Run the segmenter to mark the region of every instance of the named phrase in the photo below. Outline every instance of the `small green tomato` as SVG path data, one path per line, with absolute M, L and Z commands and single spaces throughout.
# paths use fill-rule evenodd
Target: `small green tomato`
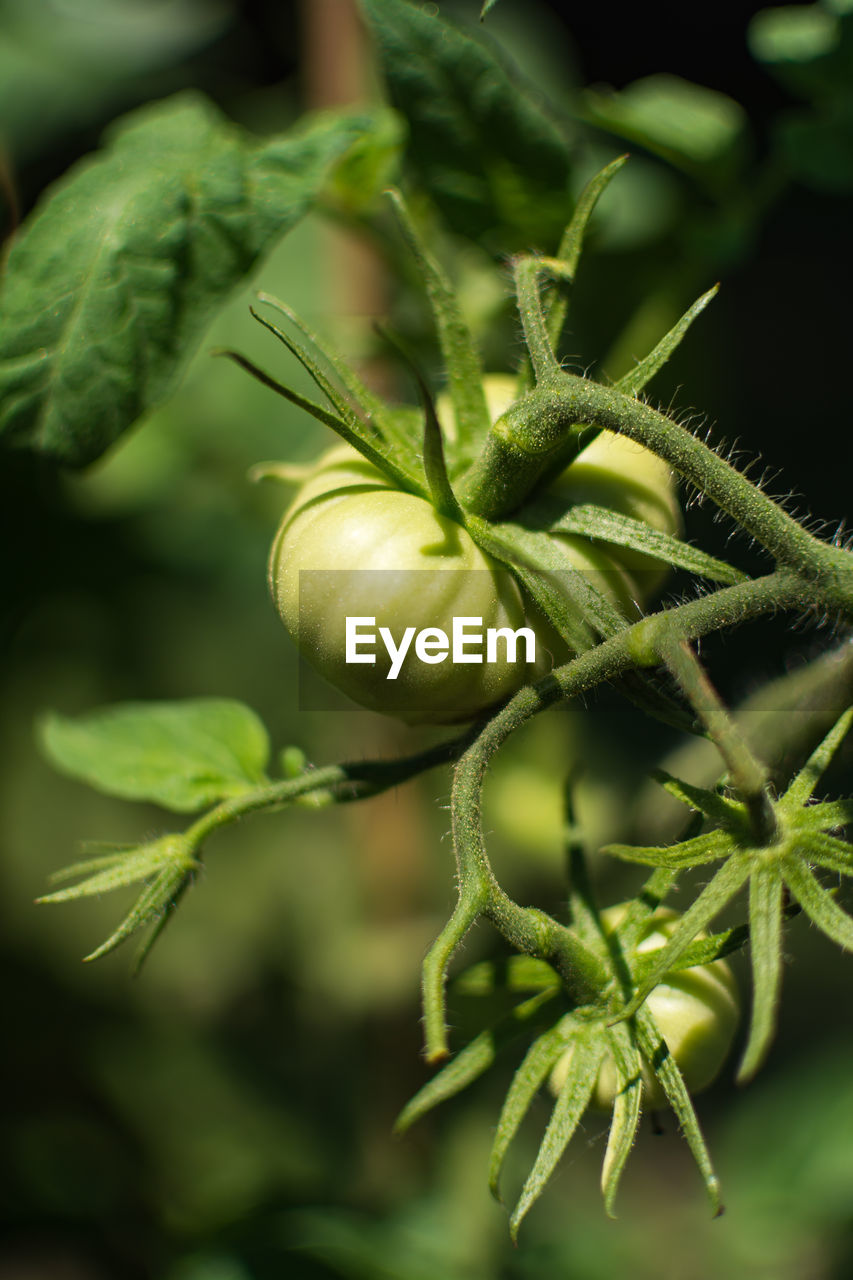
M 676 537 L 682 531 L 682 520 L 671 469 L 664 461 L 647 449 L 626 437 L 602 430 L 549 487 L 550 492 L 576 505 L 595 504 L 641 521 L 653 529 Z M 664 563 L 646 554 L 608 544 L 607 551 L 613 561 L 627 569 L 636 585 L 639 598 L 648 599 L 659 587 L 669 571 Z
M 647 1005 L 691 1093 L 696 1093 L 707 1087 L 717 1076 L 730 1051 L 739 1020 L 740 1006 L 738 990 L 731 970 L 723 959 L 708 964 L 671 972 L 648 996 Z M 636 949 L 637 954 L 652 951 L 664 946 L 678 924 L 679 914 L 660 907 L 650 918 Z M 619 1088 L 615 1064 L 608 1056 L 601 1066 L 590 1104 L 596 1110 L 607 1111 L 611 1109 Z M 645 1105 L 653 1109 L 666 1104 L 666 1097 L 656 1078 L 645 1064 L 643 1091 Z M 553 1069 L 549 1083 L 552 1092 L 557 1095 L 566 1079 L 572 1052 L 570 1048 Z M 629 904 L 619 904 L 601 913 L 605 929 L 614 930 L 624 917 Z
M 521 641 L 512 662 L 508 644 L 497 644 L 497 661 L 469 661 L 482 648 L 466 644 L 467 662 L 452 662 L 450 651 L 442 659 L 436 628 L 451 638 L 456 617 L 483 620 L 473 631 L 508 629 L 514 632 L 526 625 L 520 589 L 511 575 L 480 550 L 460 524 L 438 514 L 426 500 L 402 491 L 345 445 L 325 454 L 286 512 L 273 546 L 269 571 L 272 594 L 283 621 L 305 657 L 330 682 L 362 705 L 412 723 L 458 723 L 474 718 L 513 693 L 530 675 Z M 374 619 L 358 625 L 361 633 L 374 632 L 377 642 L 358 642 L 357 653 L 375 656 L 374 663 L 347 661 L 346 619 Z M 394 662 L 386 643 L 378 639 L 385 627 L 399 650 L 407 629 L 414 628 L 406 654 L 393 678 Z M 416 646 L 420 632 L 426 633 L 419 656 Z

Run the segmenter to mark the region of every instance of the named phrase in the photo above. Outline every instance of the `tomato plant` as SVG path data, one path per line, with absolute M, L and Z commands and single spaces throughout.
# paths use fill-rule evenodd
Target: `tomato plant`
M 135 888 L 138 897 L 86 959 L 99 959 L 137 935 L 140 966 L 189 895 L 200 918 L 213 898 L 219 833 L 253 815 L 296 809 L 286 870 L 270 872 L 272 838 L 234 833 L 260 856 L 233 872 L 207 963 L 159 948 L 196 1032 L 220 1013 L 251 1043 L 255 1005 L 242 999 L 240 949 L 281 950 L 274 980 L 257 988 L 289 1002 L 269 1022 L 288 1031 L 256 1078 L 291 1071 L 298 1040 L 325 1136 L 303 1148 L 337 1170 L 345 1089 L 356 1089 L 357 1022 L 413 995 L 420 961 L 425 1072 L 396 1120 L 400 1132 L 489 1075 L 503 1087 L 495 1124 L 472 1106 L 459 1130 L 491 1141 L 481 1169 L 495 1197 L 521 1173 L 509 1216 L 512 1238 L 540 1199 L 580 1126 L 605 1124 L 600 1190 L 610 1217 L 645 1110 L 671 1111 L 716 1215 L 722 1190 L 693 1098 L 716 1080 L 749 1084 L 776 1046 L 785 958 L 798 954 L 805 918 L 842 951 L 853 951 L 853 923 L 845 908 L 853 811 L 838 765 L 852 718 L 853 555 L 843 528 L 804 518 L 719 436 L 730 428 L 748 450 L 773 455 L 768 424 L 795 413 L 795 467 L 814 452 L 813 425 L 837 419 L 837 405 L 814 377 L 764 406 L 760 324 L 733 346 L 752 377 L 721 356 L 726 325 L 704 314 L 776 235 L 767 213 L 795 181 L 812 193 L 814 224 L 847 192 L 849 15 L 824 0 L 793 16 L 770 10 L 751 27 L 752 56 L 795 92 L 798 104 L 751 143 L 744 112 L 727 96 L 673 76 L 647 77 L 613 94 L 577 87 L 569 109 L 552 105 L 477 34 L 410 0 L 362 0 L 387 102 L 318 113 L 253 136 L 199 92 L 149 104 L 113 125 L 103 148 L 46 190 L 15 230 L 5 258 L 0 315 L 0 434 L 15 461 L 6 488 L 20 493 L 23 600 L 42 589 L 58 675 L 43 687 L 78 714 L 43 714 L 38 739 L 51 764 L 109 796 L 189 816 L 175 821 L 37 803 L 15 774 L 11 811 L 115 832 L 63 872 L 42 901 L 57 903 Z M 230 1160 L 229 1133 L 206 1134 L 226 1092 L 228 1052 L 206 1074 L 191 1046 L 159 1028 L 150 1050 L 92 1052 L 104 1089 L 162 1174 L 162 1213 L 182 1239 L 237 1216 L 243 1195 L 258 1216 L 298 1179 L 282 1162 L 309 1109 L 291 1101 L 284 1137 L 261 1103 L 252 1114 L 252 1158 Z M 388 328 L 335 322 L 344 307 L 314 286 L 308 242 L 277 244 L 304 219 L 306 236 L 345 226 L 371 260 L 372 286 L 353 310 L 388 309 Z M 276 612 L 304 658 L 357 706 L 319 726 L 300 699 L 294 654 Z M 312 811 L 368 801 L 412 782 L 371 831 Z M 720 429 L 651 396 L 666 379 L 710 396 Z M 174 388 L 215 318 L 218 363 L 201 358 L 182 393 Z M 341 1268 L 378 1275 L 386 1260 L 361 1239 Z M 177 1133 L 193 1103 L 203 1138 L 183 1164 Z M 187 1276 L 252 1271 L 248 1253 L 236 1267 L 201 1253 Z M 43 689 L 39 643 L 29 643 L 23 699 Z M 743 1030 L 730 960 L 739 954 L 751 990 Z M 376 874 L 376 933 L 351 918 Z M 326 1265 L 307 1216 L 282 1228 Z M 331 1064 L 316 1070 L 318 1010 L 327 1012 Z M 401 1265 L 401 1274 L 462 1274 L 444 1259 Z M 227 299 L 251 279 L 265 289 L 236 314 Z M 251 462 L 254 479 L 298 482 L 288 506 L 275 485 L 242 483 Z M 49 1189 L 36 1145 L 20 1166 Z M 241 119 L 261 120 L 268 97 L 243 102 Z M 835 262 L 807 272 L 811 283 L 842 278 Z M 435 845 L 440 889 L 417 860 Z M 51 164 L 57 138 L 47 140 L 30 181 Z M 204 1182 L 212 1148 L 226 1191 Z M 767 279 L 753 287 L 772 332 Z M 362 269 L 332 271 L 342 292 Z M 420 778 L 445 770 L 426 802 Z M 273 605 L 262 604 L 264 547 Z M 79 703 L 129 699 L 81 714 Z M 824 1010 L 812 1002 L 807 1042 Z M 403 899 L 417 920 L 393 919 Z
M 666 973 L 648 995 L 647 1006 L 691 1094 L 707 1088 L 717 1076 L 729 1055 L 739 1022 L 740 1006 L 737 986 L 731 969 L 725 960 L 718 959 L 707 964 Z M 670 909 L 659 908 L 646 921 L 634 948 L 634 961 L 664 946 L 679 924 L 679 915 Z M 620 1090 L 618 1069 L 611 1053 L 601 1064 L 589 1105 L 609 1113 Z M 666 1096 L 648 1066 L 643 1071 L 644 1103 L 653 1108 L 665 1105 Z M 553 1067 L 549 1081 L 550 1090 L 558 1097 L 570 1071 L 572 1052 L 571 1048 Z M 605 933 L 613 936 L 627 915 L 629 904 L 619 904 L 602 911 L 601 922 Z
M 449 634 L 456 616 L 486 628 L 517 631 L 526 620 L 521 591 L 509 571 L 479 549 L 462 523 L 439 513 L 420 496 L 397 489 L 386 475 L 347 446 L 339 446 L 320 458 L 288 508 L 274 542 L 269 569 L 272 593 L 282 620 L 306 657 L 332 683 L 364 706 L 399 717 L 409 723 L 451 723 L 469 720 L 511 694 L 535 672 L 548 670 L 563 647 L 536 609 L 528 619 L 539 631 L 539 659 L 524 663 L 514 658 L 516 643 L 501 646 L 499 661 L 491 661 L 469 645 L 466 662 L 454 662 L 440 647 L 425 657 L 396 648 L 409 629 Z M 680 519 L 671 473 L 653 454 L 610 433 L 599 433 L 543 494 L 574 507 L 593 502 L 672 536 L 678 531 Z M 626 617 L 638 615 L 637 599 L 659 584 L 662 566 L 648 555 L 618 548 L 613 556 L 588 538 L 556 533 L 553 542 L 565 566 L 550 576 L 559 591 L 561 576 L 579 573 Z M 348 661 L 346 619 L 360 617 L 391 634 L 385 648 Z M 489 413 L 495 421 L 515 400 L 513 379 L 488 374 L 483 385 Z

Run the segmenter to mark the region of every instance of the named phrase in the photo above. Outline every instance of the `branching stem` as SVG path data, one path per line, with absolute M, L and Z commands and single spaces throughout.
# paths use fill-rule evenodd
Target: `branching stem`
M 377 795 L 435 767 L 456 760 L 470 741 L 472 735 L 468 732 L 454 739 L 436 745 L 416 754 L 398 759 L 344 763 L 307 771 L 296 778 L 267 784 L 222 802 L 204 814 L 186 830 L 185 836 L 194 848 L 199 848 L 207 837 L 217 830 L 256 812 L 273 812 L 310 796 L 316 802 L 326 797 L 339 803 L 352 802 Z
M 664 647 L 662 655 L 667 666 L 716 745 L 726 765 L 731 782 L 746 805 L 757 845 L 772 844 L 778 834 L 777 822 L 768 790 L 767 770 L 757 759 L 722 702 L 688 642 L 680 640 Z
M 650 616 L 573 659 L 536 684 L 524 687 L 485 725 L 460 758 L 456 767 L 451 805 L 452 823 L 461 899 L 451 923 L 431 951 L 424 975 L 425 1006 L 428 1010 L 427 1056 L 446 1054 L 446 1038 L 443 989 L 449 962 L 468 929 L 480 915 L 490 920 L 514 948 L 550 961 L 560 973 L 570 997 L 581 1004 L 602 994 L 611 977 L 599 958 L 580 942 L 576 934 L 543 912 L 524 908 L 511 901 L 498 884 L 487 857 L 481 819 L 482 789 L 490 760 L 509 736 L 535 715 L 561 699 L 571 699 L 638 666 L 659 665 L 673 646 L 781 608 L 802 608 L 806 602 L 802 581 L 792 572 L 780 570 L 765 577 L 719 590 L 710 596 Z

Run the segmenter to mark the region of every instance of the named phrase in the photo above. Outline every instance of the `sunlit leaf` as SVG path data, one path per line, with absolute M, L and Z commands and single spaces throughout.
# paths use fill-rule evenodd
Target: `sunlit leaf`
M 243 704 L 229 699 L 203 698 L 183 701 L 117 704 L 72 718 L 50 713 L 40 723 L 40 741 L 47 758 L 60 770 L 102 791 L 127 799 L 152 801 L 177 812 L 191 812 L 264 783 L 269 751 L 267 732 L 256 714 Z
M 652 846 L 648 847 L 613 844 L 604 846 L 602 851 L 621 860 L 674 869 L 686 868 L 719 860 L 732 852 L 733 847 L 730 837 L 718 831 L 713 831 L 670 846 Z
M 453 440 L 454 472 L 463 469 L 473 458 L 490 425 L 490 417 L 482 380 L 482 367 L 473 339 L 462 315 L 452 286 L 430 251 L 401 194 L 395 190 L 390 194 L 400 227 L 417 264 L 429 298 L 438 335 L 453 411 L 455 433 Z
M 66 879 L 80 877 L 79 883 L 44 895 L 38 899 L 38 903 L 59 903 L 84 897 L 95 896 L 136 883 L 161 872 L 163 868 L 178 865 L 185 867 L 195 864 L 192 853 L 181 835 L 168 835 L 128 851 L 117 853 L 106 858 L 75 863 L 51 878 Z
M 808 859 L 827 869 L 843 875 L 853 876 L 853 845 L 821 832 L 817 832 L 809 836 L 800 851 Z
M 615 384 L 617 390 L 635 398 L 670 358 L 697 317 L 717 294 L 719 286 L 715 286 L 699 297 L 647 356 L 641 360 Z
M 84 958 L 88 962 L 102 958 L 111 952 L 136 931 L 152 923 L 159 925 L 174 908 L 177 900 L 189 884 L 192 874 L 186 867 L 177 864 L 164 866 L 154 880 L 145 888 L 137 901 L 113 933 L 98 947 Z
M 666 944 L 654 952 L 654 962 L 634 997 L 623 1012 L 622 1017 L 634 1014 L 654 987 L 660 983 L 694 939 L 723 907 L 733 898 L 749 877 L 750 861 L 747 855 L 735 854 L 724 863 L 682 916 Z
M 738 810 L 734 804 L 713 790 L 696 786 L 675 777 L 663 770 L 655 769 L 651 776 L 670 794 L 692 809 L 703 814 L 720 824 L 731 825 L 734 816 Z
M 743 159 L 748 122 L 743 109 L 731 98 L 717 91 L 669 74 L 655 74 L 635 81 L 619 92 L 587 91 L 585 98 L 588 120 L 628 141 L 637 143 L 711 184 L 728 179 L 738 170 Z

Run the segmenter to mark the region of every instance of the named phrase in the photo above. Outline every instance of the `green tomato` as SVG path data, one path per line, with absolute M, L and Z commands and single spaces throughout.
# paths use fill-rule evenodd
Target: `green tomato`
M 477 654 L 486 658 L 482 645 L 465 644 L 466 662 L 452 662 L 450 651 L 440 658 L 442 647 L 435 628 L 452 638 L 454 619 L 482 619 L 482 626 L 469 626 L 470 633 L 506 628 L 514 632 L 525 626 L 524 605 L 514 577 L 481 551 L 460 524 L 438 514 L 427 501 L 399 490 L 346 445 L 327 453 L 303 487 L 283 519 L 272 549 L 269 580 L 278 611 L 303 654 L 324 677 L 363 706 L 395 716 L 411 724 L 464 722 L 488 710 L 531 678 L 521 643 L 514 662 L 503 640 L 496 645 L 497 662 L 470 661 Z M 373 634 L 376 642 L 361 640 L 355 648 L 360 658 L 374 656 L 375 662 L 348 660 L 346 619 L 374 619 L 357 625 L 361 636 Z M 405 657 L 395 666 L 394 651 L 381 636 L 385 627 L 398 654 L 408 629 L 414 629 Z M 420 653 L 416 650 L 421 632 L 427 632 Z
M 550 492 L 575 505 L 595 504 L 643 522 L 653 529 L 674 536 L 680 534 L 683 525 L 671 470 L 665 462 L 647 449 L 626 437 L 602 430 L 549 487 Z M 621 565 L 630 573 L 640 599 L 648 599 L 660 586 L 667 574 L 667 565 L 644 553 L 610 544 L 606 551 L 615 563 Z
M 691 1093 L 696 1093 L 707 1087 L 717 1076 L 730 1051 L 739 1020 L 740 1006 L 738 990 L 730 967 L 721 959 L 708 964 L 671 972 L 648 996 L 647 1005 Z M 679 922 L 679 914 L 660 907 L 649 919 L 636 949 L 637 954 L 652 951 L 664 946 Z M 609 1055 L 601 1065 L 590 1105 L 597 1110 L 607 1111 L 611 1109 L 619 1087 L 615 1064 Z M 644 1103 L 651 1108 L 665 1105 L 666 1097 L 653 1073 L 644 1065 Z M 548 1085 L 556 1095 L 565 1081 L 572 1053 L 570 1048 L 553 1069 Z M 629 904 L 620 904 L 603 912 L 602 919 L 606 930 L 614 930 L 624 917 Z
M 427 501 L 396 489 L 394 483 L 346 444 L 325 453 L 303 484 L 280 526 L 270 560 L 270 584 L 278 611 L 304 656 L 333 684 L 362 705 L 413 723 L 456 723 L 476 717 L 570 656 L 565 644 L 533 606 L 526 607 L 514 577 L 478 548 L 463 527 L 436 512 Z M 602 433 L 555 482 L 556 490 L 573 501 L 606 505 L 671 532 L 677 527 L 678 511 L 667 468 L 654 455 L 622 438 Z M 559 534 L 553 537 L 569 571 L 582 573 L 628 619 L 640 617 L 637 575 L 645 565 L 659 563 L 579 536 Z M 453 618 L 478 618 L 483 632 L 530 628 L 536 637 L 536 664 L 527 663 L 502 640 L 496 648 L 496 661 L 470 662 L 471 655 L 486 652 L 469 644 L 467 661 L 453 661 L 454 653 L 443 653 L 436 631 L 452 636 Z M 495 420 L 515 398 L 515 378 L 489 374 L 483 383 L 490 415 Z M 377 642 L 348 647 L 347 619 L 368 619 Z M 436 411 L 449 438 L 454 438 L 450 399 L 440 396 Z M 408 650 L 398 662 L 399 646 L 410 631 Z

